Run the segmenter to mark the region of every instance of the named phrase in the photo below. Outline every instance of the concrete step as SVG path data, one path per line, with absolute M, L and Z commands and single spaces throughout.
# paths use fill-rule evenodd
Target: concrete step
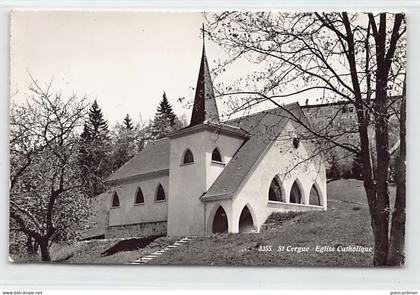
M 177 248 L 175 247 L 181 246 L 185 244 L 189 241 L 192 240 L 193 237 L 184 237 L 182 238 L 171 245 L 169 245 L 164 248 L 153 253 L 137 259 L 130 263 L 131 264 L 143 264 L 148 263 L 155 258 L 156 258 L 172 249 Z

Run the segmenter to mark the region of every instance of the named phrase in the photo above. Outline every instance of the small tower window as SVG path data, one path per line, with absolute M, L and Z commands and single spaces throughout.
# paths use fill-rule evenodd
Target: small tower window
M 116 192 L 114 192 L 112 200 L 112 207 L 119 207 L 120 205 L 120 203 L 118 195 Z
M 194 163 L 194 157 L 192 152 L 191 152 L 188 148 L 184 154 L 183 160 L 183 164 Z
M 293 143 L 292 141 L 293 144 L 293 146 L 296 150 L 299 146 L 300 141 L 299 138 L 293 138 Z
M 143 204 L 144 202 L 144 197 L 142 191 L 140 187 L 139 186 L 136 192 L 135 199 L 135 204 Z
M 223 162 L 222 159 L 221 155 L 218 149 L 219 148 L 215 148 L 212 153 L 212 161 Z
M 166 199 L 165 191 L 164 190 L 162 185 L 160 184 L 159 184 L 157 189 L 156 196 L 156 201 L 162 201 Z

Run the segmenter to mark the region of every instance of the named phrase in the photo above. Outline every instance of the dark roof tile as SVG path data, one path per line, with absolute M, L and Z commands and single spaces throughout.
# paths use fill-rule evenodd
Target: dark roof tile
M 219 116 L 215 97 L 213 85 L 206 55 L 204 43 L 203 44 L 202 56 L 199 73 L 197 83 L 190 126 L 193 126 L 207 121 L 215 123 L 219 123 Z
M 170 143 L 168 138 L 165 138 L 149 143 L 144 150 L 140 152 L 115 172 L 106 180 L 110 182 L 135 176 L 159 171 L 169 169 L 169 163 Z
M 284 128 L 289 119 L 289 113 L 281 108 L 277 108 L 232 120 L 226 123 L 238 126 L 246 131 L 250 133 L 250 138 L 244 143 L 232 158 L 218 177 L 206 193 L 201 199 L 204 201 L 209 201 L 230 198 L 235 192 L 270 144 Z M 299 114 L 300 109 L 298 103 L 294 103 L 284 107 L 295 114 Z
M 240 128 L 248 133 L 250 138 L 241 146 L 202 199 L 206 201 L 221 198 L 230 197 L 236 190 L 263 153 L 279 132 L 283 129 L 287 122 L 289 117 L 288 113 L 280 108 L 273 109 L 242 117 L 226 122 L 226 124 Z M 155 142 L 149 143 L 146 148 L 135 156 L 109 177 L 106 181 L 110 182 L 168 169 L 169 169 L 169 164 L 170 142 L 169 138 L 164 138 Z M 292 110 L 296 114 L 295 110 L 299 110 L 301 114 L 303 114 L 298 104 L 296 103 L 285 106 L 288 110 Z

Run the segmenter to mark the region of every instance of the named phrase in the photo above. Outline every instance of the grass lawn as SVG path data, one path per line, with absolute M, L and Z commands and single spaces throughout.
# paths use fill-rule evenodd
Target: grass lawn
M 333 252 L 319 253 L 315 252 L 315 246 L 329 246 L 334 248 L 338 246 L 358 245 L 368 247 L 373 246 L 368 209 L 354 206 L 347 209 L 341 208 L 334 209 L 324 212 L 309 212 L 294 216 L 290 219 L 271 225 L 268 229 L 257 234 L 225 234 L 196 238 L 183 247 L 177 248 L 172 252 L 153 260 L 153 264 L 197 264 L 220 265 L 255 265 L 310 266 L 372 266 L 372 253 L 343 253 Z M 308 248 L 308 252 L 300 252 L 277 251 L 280 246 L 284 246 Z M 261 246 L 271 246 L 271 251 L 261 251 Z
M 335 249 L 340 246 L 354 246 L 373 247 L 373 237 L 370 225 L 370 218 L 363 185 L 361 181 L 355 180 L 338 180 L 328 184 L 328 210 L 323 212 L 307 212 L 300 214 L 290 214 L 284 215 L 277 221 L 273 220 L 267 229 L 257 234 L 224 234 L 207 237 L 198 237 L 184 246 L 176 249 L 169 253 L 153 260 L 153 264 L 195 264 L 218 265 L 268 265 L 291 266 L 372 266 L 373 253 L 347 252 L 315 252 L 316 246 L 329 246 Z M 296 247 L 293 253 L 278 247 Z M 299 252 L 299 246 L 303 250 L 309 248 L 307 252 Z M 391 194 L 395 196 L 395 189 L 391 187 Z M 271 247 L 271 251 L 263 251 L 263 247 L 267 250 Z
M 57 249 L 52 249 L 52 261 L 60 263 L 81 264 L 124 264 L 129 263 L 143 256 L 150 254 L 175 242 L 176 238 L 162 237 L 155 240 L 145 247 L 140 249 L 129 251 L 122 251 L 112 255 L 106 256 L 101 254 L 123 240 L 125 239 L 108 239 L 98 240 L 82 241 L 71 244 L 54 247 Z
M 372 266 L 373 253 L 347 252 L 337 252 L 338 247 L 352 246 L 373 247 L 373 239 L 367 203 L 362 182 L 357 180 L 339 180 L 328 183 L 328 211 L 280 214 L 275 216 L 266 222 L 264 229 L 259 234 L 219 234 L 206 237 L 195 237 L 185 245 L 175 248 L 161 256 L 152 260 L 150 264 L 193 265 L 268 265 L 291 266 Z M 84 241 L 66 245 L 57 245 L 51 250 L 53 262 L 80 264 L 125 264 L 154 252 L 174 243 L 180 237 L 162 237 L 156 239 L 144 248 L 130 251 L 123 251 L 107 256 L 101 254 L 115 245 L 123 239 L 113 239 Z M 326 246 L 336 251 L 323 253 L 315 251 L 317 246 Z M 391 187 L 391 195 L 395 197 L 395 188 Z

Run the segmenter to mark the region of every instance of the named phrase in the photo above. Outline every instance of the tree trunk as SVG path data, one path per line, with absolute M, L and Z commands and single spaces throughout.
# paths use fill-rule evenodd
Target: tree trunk
M 43 239 L 39 241 L 40 251 L 41 249 L 41 255 L 42 261 L 47 262 L 51 261 L 50 252 L 49 254 L 48 240 L 44 239 Z
M 34 239 L 33 248 L 33 253 L 38 253 L 39 244 L 38 243 L 36 239 Z
M 392 218 L 390 245 L 388 264 L 395 266 L 404 264 L 405 256 L 404 252 L 405 242 L 406 205 L 406 124 L 406 99 L 405 95 L 406 87 L 404 81 L 403 95 L 400 110 L 400 147 L 396 180 L 397 189 L 396 192 L 395 206 Z
M 33 255 L 35 253 L 37 252 L 34 252 L 34 244 L 32 242 L 32 238 L 31 236 L 27 236 L 26 248 L 27 252 L 29 255 Z
M 374 240 L 374 266 L 383 266 L 387 265 L 388 252 L 389 248 L 389 213 L 381 209 L 377 209 L 373 217 L 373 221 L 372 222 L 373 226 Z
M 405 205 L 406 192 L 405 187 L 405 175 L 403 177 L 402 175 L 397 178 L 403 178 L 404 180 L 398 181 L 397 186 L 397 191 L 395 205 L 395 211 L 393 212 L 391 229 L 390 246 L 388 264 L 394 266 L 403 265 L 405 257 L 404 251 L 405 243 L 405 224 L 406 220 Z
M 388 129 L 385 122 L 382 123 L 384 124 L 378 123 L 376 127 L 376 139 L 377 161 L 377 165 L 376 200 L 374 208 L 373 218 L 375 245 L 374 265 L 386 265 L 387 261 L 389 242 L 389 225 L 390 209 L 389 198 L 388 177 L 389 163 L 388 140 Z M 380 123 L 383 120 L 377 119 Z
M 373 215 L 373 219 L 375 246 L 374 265 L 386 265 L 388 260 L 389 242 L 389 219 L 390 215 L 389 192 L 388 179 L 390 158 L 389 151 L 388 117 L 387 104 L 387 85 L 389 69 L 386 60 L 386 14 L 381 12 L 380 17 L 379 28 L 375 37 L 377 66 L 376 73 L 376 87 L 374 105 L 376 153 L 376 200 Z
M 385 214 L 374 205 L 375 204 L 374 200 L 376 199 L 377 193 L 374 185 L 370 185 L 369 182 L 365 182 L 365 189 L 369 205 L 371 220 L 371 226 L 373 231 L 374 239 L 374 262 L 373 260 L 375 266 L 383 266 L 387 264 L 388 250 L 388 225 L 389 219 L 388 214 Z
M 383 265 L 387 262 L 388 244 L 388 218 L 383 210 L 384 204 L 383 200 L 386 195 L 383 182 L 379 186 L 382 188 L 378 190 L 378 182 L 373 181 L 375 178 L 373 172 L 375 169 L 375 165 L 372 161 L 372 154 L 370 150 L 370 139 L 368 129 L 369 118 L 365 111 L 361 92 L 356 63 L 353 35 L 350 22 L 348 18 L 347 13 L 343 13 L 343 20 L 347 35 L 346 39 L 348 46 L 348 54 L 347 54 L 355 97 L 355 106 L 357 111 L 358 123 L 358 128 L 360 139 L 360 156 L 363 169 L 362 174 L 365 189 L 368 202 L 371 219 L 371 226 L 373 230 L 374 238 L 374 265 Z M 381 141 L 387 140 L 380 133 Z M 378 201 L 378 194 L 382 201 Z M 377 89 L 382 86 L 377 84 Z

